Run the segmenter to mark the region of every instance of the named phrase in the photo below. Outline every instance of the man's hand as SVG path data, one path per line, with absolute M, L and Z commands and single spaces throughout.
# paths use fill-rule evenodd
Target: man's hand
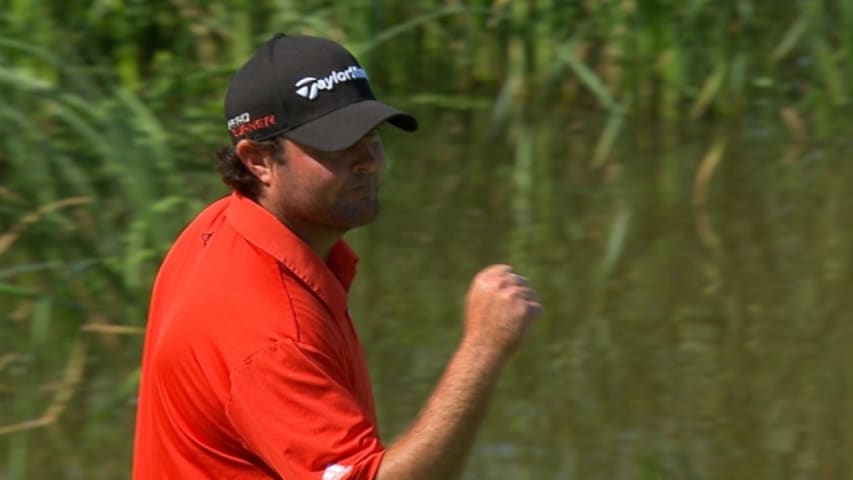
M 499 359 L 504 359 L 513 353 L 519 346 L 529 325 L 542 313 L 542 307 L 534 290 L 530 288 L 526 278 L 516 273 L 507 265 L 492 265 L 479 272 L 474 278 L 467 294 L 464 345 L 481 349 L 488 353 L 498 355 Z
M 435 389 L 413 425 L 386 450 L 376 480 L 453 480 L 461 477 L 464 464 L 505 360 L 518 348 L 528 327 L 543 311 L 534 291 L 529 287 L 526 278 L 513 272 L 511 267 L 506 265 L 493 265 L 479 272 L 472 281 L 467 297 L 464 337 Z

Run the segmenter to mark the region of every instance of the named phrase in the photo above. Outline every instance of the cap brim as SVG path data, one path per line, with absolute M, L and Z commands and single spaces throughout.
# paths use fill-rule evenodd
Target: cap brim
M 380 124 L 385 121 L 401 129 L 408 131 L 415 131 L 418 127 L 417 120 L 411 115 L 376 100 L 366 100 L 348 105 L 298 127 L 285 133 L 286 137 L 298 143 L 324 151 L 336 151 L 345 150 L 357 142 Z

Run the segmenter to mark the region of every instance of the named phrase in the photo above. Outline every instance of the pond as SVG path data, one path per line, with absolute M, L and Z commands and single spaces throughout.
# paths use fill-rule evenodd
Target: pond
M 423 129 L 414 136 L 390 130 L 383 134 L 390 163 L 383 189 L 383 212 L 376 223 L 347 235 L 361 259 L 350 305 L 369 361 L 383 437 L 387 444 L 415 418 L 460 338 L 464 296 L 472 276 L 491 263 L 509 263 L 530 279 L 546 309 L 505 371 L 470 458 L 465 479 L 840 479 L 853 477 L 853 413 L 851 397 L 853 278 L 853 199 L 845 185 L 851 181 L 850 142 L 794 142 L 780 123 L 703 125 L 690 129 L 636 122 L 626 123 L 609 155 L 597 158 L 595 150 L 603 120 L 591 115 L 549 116 L 497 126 L 486 113 L 434 112 L 420 117 Z M 57 423 L 3 436 L 7 454 L 0 478 L 126 478 L 129 471 L 141 336 L 103 334 L 91 345 L 78 389 Z M 23 420 L 25 408 L 2 392 L 4 421 Z M 41 363 L 32 357 L 3 375 L 22 380 Z M 33 386 L 34 402 L 48 403 L 50 386 Z M 211 175 L 209 200 L 226 193 Z M 178 228 L 189 218 L 163 218 L 168 228 Z

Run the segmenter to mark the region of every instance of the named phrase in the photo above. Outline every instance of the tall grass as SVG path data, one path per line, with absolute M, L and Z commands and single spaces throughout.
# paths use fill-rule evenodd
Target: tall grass
M 84 470 L 85 457 L 101 460 L 105 477 L 124 471 L 95 446 L 80 453 L 56 425 L 71 405 L 85 411 L 70 422 L 91 438 L 109 438 L 99 411 L 132 398 L 137 378 L 136 360 L 150 284 L 158 262 L 183 223 L 206 201 L 224 192 L 212 171 L 212 152 L 225 140 L 220 102 L 230 74 L 260 42 L 276 31 L 326 35 L 348 44 L 365 63 L 381 96 L 423 114 L 451 111 L 468 120 L 459 129 L 488 128 L 493 138 L 507 138 L 512 157 L 513 261 L 534 268 L 531 251 L 539 237 L 561 229 L 561 210 L 547 200 L 567 187 L 548 175 L 570 155 L 585 155 L 579 175 L 609 178 L 608 189 L 620 184 L 618 147 L 633 126 L 648 126 L 646 142 L 672 146 L 686 129 L 714 127 L 716 139 L 692 165 L 684 166 L 664 148 L 653 187 L 659 202 L 647 208 L 660 216 L 693 189 L 698 232 L 714 255 L 725 255 L 725 238 L 708 209 L 714 183 L 728 169 L 718 123 L 785 125 L 794 144 L 837 134 L 849 106 L 853 36 L 853 0 L 786 2 L 681 0 L 485 1 L 216 1 L 175 0 L 88 2 L 0 0 L 0 119 L 5 127 L 0 146 L 0 308 L 8 325 L 0 342 L 0 439 L 9 441 L 7 478 L 14 480 L 48 472 L 31 431 L 44 429 L 62 454 L 61 463 Z M 633 222 L 643 211 L 626 200 L 608 204 L 607 221 L 596 227 L 604 239 L 593 271 L 591 322 L 579 327 L 580 339 L 594 338 L 603 351 L 619 352 L 608 315 L 608 293 L 630 246 Z M 565 153 L 552 140 L 576 129 L 575 113 L 589 120 L 587 144 Z M 831 232 L 843 214 L 842 188 L 835 185 L 833 209 L 823 210 L 821 231 Z M 86 374 L 102 382 L 87 392 L 79 385 Z M 709 266 L 708 277 L 724 283 L 726 270 Z M 836 242 L 826 248 L 847 262 L 847 251 Z M 474 173 L 491 160 L 471 153 Z M 463 182 L 461 174 L 440 187 L 444 192 Z M 477 123 L 483 110 L 490 116 L 487 128 Z M 557 119 L 544 132 L 541 119 Z M 817 299 L 805 298 L 802 305 L 818 305 Z M 795 174 L 783 186 L 796 188 Z M 814 261 L 835 262 L 830 254 Z M 797 153 L 787 163 L 796 170 Z

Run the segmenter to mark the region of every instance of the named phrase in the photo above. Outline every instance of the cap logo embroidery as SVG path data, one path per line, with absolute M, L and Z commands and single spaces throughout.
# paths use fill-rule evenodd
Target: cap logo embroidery
M 232 136 L 238 138 L 246 135 L 254 131 L 275 125 L 276 123 L 276 118 L 274 114 L 267 115 L 257 119 L 252 120 L 249 113 L 243 113 L 228 120 L 227 124 Z
M 334 70 L 327 75 L 318 78 L 316 77 L 305 77 L 296 82 L 295 86 L 297 95 L 310 100 L 315 100 L 321 91 L 330 91 L 334 89 L 335 85 L 358 79 L 367 79 L 368 77 L 366 72 L 363 68 L 355 66 L 351 66 L 341 72 Z
M 243 113 L 227 120 L 227 128 L 231 129 L 235 128 L 243 124 L 248 123 L 251 119 L 250 115 L 247 111 Z

